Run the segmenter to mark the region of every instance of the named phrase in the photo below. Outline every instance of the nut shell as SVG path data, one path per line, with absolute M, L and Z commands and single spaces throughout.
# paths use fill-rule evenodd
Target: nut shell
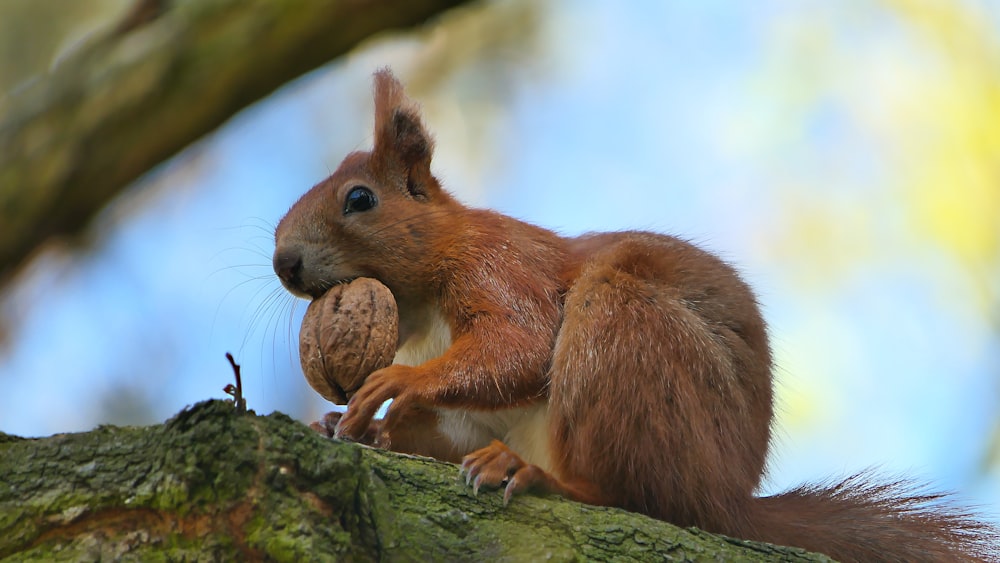
M 306 378 L 311 387 L 327 400 L 337 404 L 346 404 L 348 399 L 362 384 L 369 374 L 391 364 L 396 353 L 398 338 L 398 313 L 395 300 L 389 289 L 375 279 L 359 278 L 349 283 L 334 286 L 323 295 L 310 303 L 302 322 L 299 341 L 301 365 Z

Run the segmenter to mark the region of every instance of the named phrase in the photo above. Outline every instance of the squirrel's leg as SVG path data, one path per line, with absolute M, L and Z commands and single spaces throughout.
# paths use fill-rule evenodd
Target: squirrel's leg
M 770 383 L 763 327 L 752 308 L 752 296 L 738 294 L 742 287 L 721 263 L 711 262 L 691 247 L 667 239 L 627 235 L 592 254 L 565 297 L 563 321 L 553 352 L 548 386 L 550 473 L 531 467 L 498 442 L 467 457 L 464 465 L 480 485 L 497 485 L 507 480 L 507 495 L 530 489 L 553 491 L 584 502 L 617 506 L 674 522 L 723 532 L 743 531 L 748 502 L 758 482 L 766 450 L 770 412 Z M 742 310 L 725 299 L 732 294 L 748 304 Z M 748 342 L 761 344 L 756 351 Z
M 695 525 L 713 530 L 738 530 L 745 517 L 745 506 L 758 482 L 766 450 L 770 409 L 770 384 L 762 324 L 752 307 L 752 295 L 738 295 L 744 287 L 726 266 L 675 240 L 628 234 L 592 255 L 566 296 L 563 323 L 554 349 L 549 386 L 550 442 L 553 472 L 566 481 L 596 484 L 608 504 L 686 525 Z M 765 356 L 752 352 L 740 332 L 760 333 Z M 745 310 L 727 301 L 738 297 Z

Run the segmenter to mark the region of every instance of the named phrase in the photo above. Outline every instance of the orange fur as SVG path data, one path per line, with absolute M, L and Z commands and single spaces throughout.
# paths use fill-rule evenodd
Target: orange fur
M 399 305 L 401 357 L 420 358 L 414 365 L 395 364 L 371 374 L 350 402 L 335 431 L 344 438 L 376 440 L 382 446 L 455 460 L 464 455 L 463 467 L 476 488 L 506 485 L 505 498 L 531 489 L 556 492 L 584 502 L 617 506 L 683 525 L 741 537 L 799 546 L 843 560 L 973 560 L 996 556 L 992 529 L 962 511 L 951 509 L 936 496 L 916 494 L 904 486 L 875 484 L 862 476 L 835 485 L 806 487 L 772 497 L 754 497 L 764 471 L 772 420 L 772 366 L 765 327 L 752 292 L 732 268 L 714 256 L 678 238 L 643 232 L 602 233 L 570 239 L 496 213 L 464 207 L 443 189 L 430 171 L 433 142 L 421 123 L 418 110 L 388 70 L 375 74 L 375 149 L 348 155 L 335 173 L 306 193 L 281 221 L 276 232 L 275 269 L 285 286 L 298 296 L 317 297 L 335 283 L 361 276 L 376 277 L 392 291 Z M 360 189 L 373 194 L 362 210 L 349 210 L 349 195 Z M 388 399 L 394 399 L 383 420 L 371 426 L 376 410 Z

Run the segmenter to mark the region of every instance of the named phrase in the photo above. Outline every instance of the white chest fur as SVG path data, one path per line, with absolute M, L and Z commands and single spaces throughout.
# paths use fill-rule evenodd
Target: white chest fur
M 487 445 L 494 439 L 502 441 L 527 461 L 551 472 L 548 432 L 548 405 L 545 400 L 531 405 L 495 411 L 476 411 L 442 408 L 438 410 L 440 419 L 439 428 L 461 451 L 468 453 Z M 415 366 L 442 355 L 452 343 L 451 328 L 439 310 L 434 309 L 424 315 L 419 329 L 413 332 L 397 352 L 394 363 Z
M 452 340 L 451 330 L 447 321 L 436 307 L 420 315 L 414 330 L 398 350 L 394 359 L 394 363 L 410 366 L 415 366 L 442 355 L 450 347 Z

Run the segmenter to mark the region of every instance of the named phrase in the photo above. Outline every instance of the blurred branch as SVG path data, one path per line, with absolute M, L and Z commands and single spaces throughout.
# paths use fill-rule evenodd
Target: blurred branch
M 345 53 L 370 36 L 384 30 L 415 26 L 463 0 L 144 0 L 137 0 L 136 5 L 108 34 L 79 48 L 47 75 L 0 103 L 5 111 L 0 126 L 0 280 L 2 288 L 40 245 L 52 238 L 76 234 L 113 197 L 135 179 L 244 108 L 289 81 Z

